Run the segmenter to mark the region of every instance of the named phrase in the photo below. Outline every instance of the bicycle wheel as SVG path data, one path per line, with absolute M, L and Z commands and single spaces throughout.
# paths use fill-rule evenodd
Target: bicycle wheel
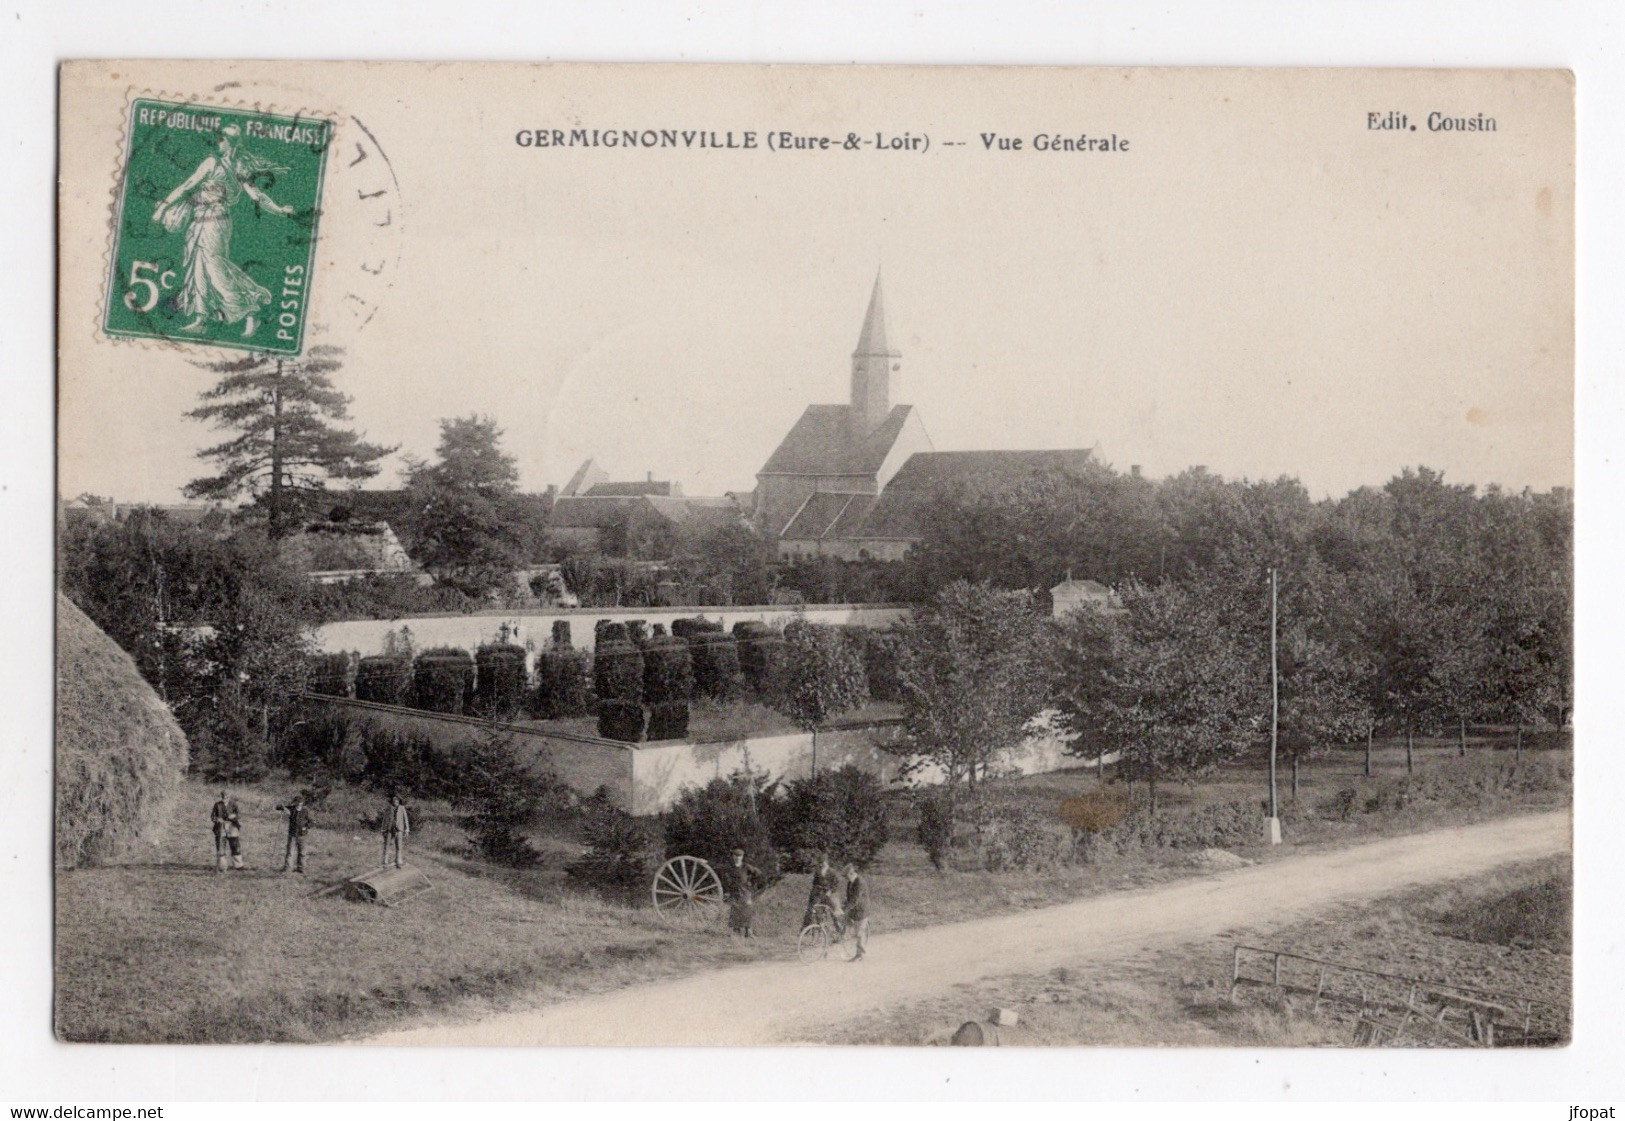
M 798 939 L 798 957 L 802 962 L 807 963 L 827 959 L 829 952 L 830 942 L 828 929 L 823 925 L 814 923 L 803 928 Z

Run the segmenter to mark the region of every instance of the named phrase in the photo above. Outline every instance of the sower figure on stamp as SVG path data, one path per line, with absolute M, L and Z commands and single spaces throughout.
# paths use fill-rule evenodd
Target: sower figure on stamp
M 241 131 L 235 124 L 223 127 L 214 154 L 204 158 L 192 174 L 159 203 L 151 216 L 171 233 L 185 228 L 184 279 L 177 300 L 178 309 L 193 317 L 181 330 L 197 334 L 209 320 L 232 324 L 244 322 L 243 337 L 251 337 L 257 329 L 256 313 L 271 303 L 271 293 L 229 259 L 232 228 L 231 206 L 245 194 L 267 212 L 291 217 L 293 209 L 276 203 L 252 181 L 258 176 L 288 171 L 241 149 Z
M 304 874 L 305 837 L 311 826 L 311 815 L 305 800 L 305 793 L 299 792 L 288 804 L 275 806 L 275 810 L 288 814 L 288 831 L 283 865 L 281 870 L 284 874 L 290 870 L 290 860 L 294 861 L 292 871 Z
M 227 789 L 220 789 L 218 800 L 211 809 L 211 822 L 215 845 L 216 867 L 217 872 L 224 872 L 228 866 L 234 869 L 242 869 L 240 811 L 237 803 L 229 797 Z
M 837 896 L 840 877 L 831 864 L 827 854 L 821 854 L 819 864 L 812 877 L 806 910 L 801 922 L 802 929 L 814 923 L 814 907 L 821 904 L 829 908 L 832 916 L 837 940 L 844 934 L 843 909 Z
M 734 849 L 732 856 L 732 861 L 721 877 L 730 903 L 730 930 L 747 938 L 754 937 L 754 897 L 762 882 L 762 874 L 756 867 L 746 863 L 744 849 Z
M 865 883 L 855 864 L 848 863 L 845 870 L 847 881 L 845 900 L 845 910 L 847 921 L 855 936 L 855 952 L 852 961 L 860 960 L 865 956 L 868 926 L 868 894 Z
M 391 795 L 390 806 L 386 809 L 383 824 L 383 852 L 382 865 L 386 867 L 391 864 L 391 847 L 394 851 L 394 867 L 404 867 L 404 848 L 410 829 L 410 815 L 400 795 L 396 793 Z

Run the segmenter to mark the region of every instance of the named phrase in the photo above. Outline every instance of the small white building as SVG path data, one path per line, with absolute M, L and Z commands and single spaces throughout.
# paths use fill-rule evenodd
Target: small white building
M 1095 610 L 1111 612 L 1122 609 L 1121 601 L 1111 589 L 1096 581 L 1087 579 L 1075 580 L 1069 574 L 1066 580 L 1054 586 L 1051 590 L 1053 608 L 1052 613 L 1055 618 L 1061 618 L 1085 607 Z

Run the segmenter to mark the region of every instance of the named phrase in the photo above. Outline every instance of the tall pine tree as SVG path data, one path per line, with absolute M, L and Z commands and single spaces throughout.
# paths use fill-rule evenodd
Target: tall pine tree
M 269 536 L 274 542 L 294 531 L 306 510 L 323 494 L 330 479 L 363 480 L 378 474 L 378 461 L 396 449 L 364 442 L 357 434 L 336 424 L 348 420 L 348 397 L 333 387 L 330 375 L 342 367 L 340 348 L 316 345 L 302 358 L 281 358 L 258 354 L 201 365 L 222 378 L 201 395 L 204 403 L 186 416 L 238 434 L 234 438 L 200 451 L 198 457 L 215 463 L 220 473 L 192 480 L 185 489 L 187 497 L 220 500 L 251 495 L 266 511 Z

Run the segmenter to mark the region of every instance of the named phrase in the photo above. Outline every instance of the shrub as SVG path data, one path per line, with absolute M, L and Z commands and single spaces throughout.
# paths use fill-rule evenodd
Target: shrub
M 644 653 L 643 699 L 652 705 L 689 701 L 694 689 L 694 676 L 688 643 L 681 639 L 668 636 L 652 636 Z
M 474 659 L 467 651 L 443 646 L 419 654 L 415 660 L 413 676 L 413 706 L 423 710 L 458 715 L 463 713 L 473 686 L 475 671 Z
M 865 627 L 849 627 L 846 631 L 861 652 L 870 695 L 876 701 L 894 703 L 902 701 L 902 689 L 899 669 L 902 638 L 896 632 Z
M 688 738 L 690 707 L 687 701 L 673 701 L 651 705 L 649 712 L 647 738 L 651 741 L 675 740 Z
M 643 897 L 659 862 L 659 844 L 645 824 L 612 804 L 602 790 L 582 803 L 582 828 L 588 851 L 565 866 L 566 873 L 571 879 L 594 888 L 614 890 L 633 900 Z
M 670 629 L 673 636 L 686 639 L 696 634 L 707 633 L 724 633 L 724 629 L 721 623 L 709 621 L 702 616 L 697 616 L 693 618 L 679 618 L 672 621 Z
M 356 699 L 393 706 L 405 706 L 409 699 L 412 682 L 412 663 L 409 658 L 397 655 L 386 654 L 363 657 L 358 661 L 354 685 Z
M 594 634 L 594 645 L 599 646 L 613 642 L 629 642 L 628 632 L 625 624 L 606 620 L 599 620 L 595 623 Z
M 1094 858 L 1094 840 L 1100 833 L 1121 823 L 1128 815 L 1130 807 L 1126 800 L 1107 790 L 1094 790 L 1064 800 L 1060 808 L 1060 819 L 1071 829 L 1075 847 L 1079 850 L 1085 862 L 1092 862 Z
M 461 778 L 451 756 L 425 737 L 386 730 L 367 723 L 359 732 L 362 759 L 360 781 L 372 789 L 434 800 L 452 800 Z
M 535 767 L 522 759 L 511 738 L 493 727 L 465 745 L 456 753 L 460 784 L 452 799 L 454 806 L 470 811 L 463 820 L 480 855 L 489 862 L 515 867 L 533 866 L 541 856 L 519 831 L 545 809 L 562 809 L 571 799 L 568 790 L 547 769 Z
M 726 778 L 715 778 L 703 787 L 686 788 L 663 820 L 666 856 L 689 855 L 708 860 L 720 875 L 731 862 L 731 854 L 737 847 L 745 850 L 747 862 L 755 866 L 764 876 L 764 888 L 782 877 L 779 855 L 773 843 L 763 812 L 773 800 L 773 790 L 764 779 L 737 773 Z
M 192 743 L 193 766 L 211 780 L 244 783 L 259 781 L 269 773 L 270 746 L 263 732 L 260 708 L 252 705 L 236 685 L 231 685 L 216 693 L 206 711 L 202 713 Z
M 649 639 L 648 624 L 643 620 L 629 620 L 624 624 L 627 635 L 627 641 L 641 648 L 648 644 Z
M 645 669 L 644 655 L 637 647 L 628 642 L 607 642 L 596 647 L 593 663 L 595 693 L 602 700 L 617 700 L 636 703 L 642 700 Z
M 551 625 L 551 645 L 558 648 L 568 648 L 572 646 L 571 635 L 571 626 L 569 620 L 554 620 Z
M 738 645 L 733 637 L 719 631 L 694 631 L 688 635 L 695 695 L 720 700 L 730 699 L 741 692 L 744 684 L 739 661 Z
M 625 742 L 638 742 L 642 739 L 644 728 L 644 710 L 638 702 L 610 698 L 598 700 L 598 733 L 601 738 Z
M 1062 862 L 1073 848 L 1070 830 L 1060 819 L 1024 804 L 1005 804 L 993 806 L 990 824 L 984 829 L 981 845 L 984 866 L 990 871 L 1020 870 L 1025 871 L 1045 871 Z
M 592 712 L 592 666 L 588 653 L 567 647 L 544 650 L 537 659 L 537 685 L 531 696 L 530 712 L 537 720 L 584 716 Z
M 342 653 L 313 654 L 308 660 L 306 690 L 318 694 L 345 697 L 350 695 L 351 688 L 349 655 Z
M 344 771 L 345 750 L 350 739 L 350 720 L 343 714 L 317 702 L 304 711 L 291 714 L 299 718 L 286 721 L 276 738 L 273 761 L 296 778 L 318 775 L 341 777 Z
M 926 851 L 929 859 L 935 869 L 942 871 L 953 842 L 954 832 L 954 815 L 953 792 L 946 788 L 937 788 L 920 793 L 916 799 L 917 820 L 916 839 Z
M 772 834 L 776 845 L 785 856 L 787 870 L 801 872 L 815 867 L 815 854 L 827 853 L 833 863 L 853 862 L 861 866 L 872 862 L 888 840 L 889 803 L 878 777 L 849 764 L 810 778 L 791 780 L 782 799 L 774 802 L 772 813 Z
M 519 712 L 524 706 L 526 691 L 526 651 L 520 646 L 509 644 L 492 644 L 479 647 L 475 655 L 477 671 L 474 694 L 474 711 L 495 718 L 508 718 Z
M 778 661 L 777 648 L 783 636 L 763 622 L 741 621 L 734 625 L 733 631 L 738 647 L 739 664 L 747 685 L 761 695 L 770 691 L 773 678 L 773 671 Z

